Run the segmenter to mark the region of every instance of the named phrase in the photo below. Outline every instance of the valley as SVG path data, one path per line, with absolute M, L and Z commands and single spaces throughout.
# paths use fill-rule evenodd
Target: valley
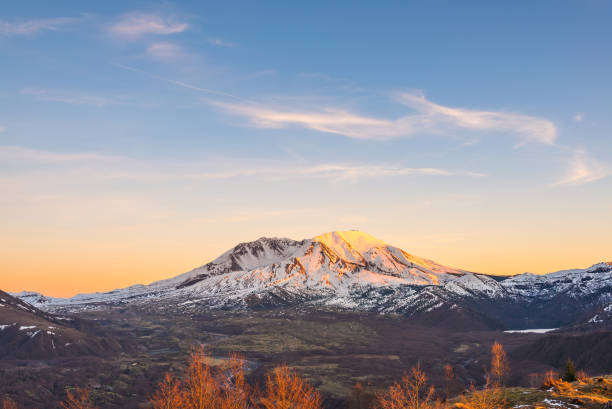
M 137 285 L 105 293 L 81 294 L 68 299 L 54 298 L 33 292 L 5 293 L 0 310 L 0 372 L 3 380 L 0 395 L 10 396 L 23 407 L 54 408 L 71 387 L 90 388 L 95 404 L 101 408 L 144 407 L 165 373 L 183 373 L 193 350 L 203 346 L 217 364 L 237 353 L 245 363 L 248 382 L 262 385 L 269 370 L 284 363 L 322 392 L 325 408 L 346 408 L 358 382 L 370 397 L 391 385 L 406 371 L 419 364 L 435 387 L 458 395 L 470 385 L 484 386 L 493 342 L 503 343 L 511 363 L 508 385 L 527 387 L 549 370 L 558 371 L 570 357 L 579 369 L 594 375 L 609 373 L 612 368 L 612 263 L 598 263 L 589 268 L 563 271 L 542 275 L 491 276 L 448 267 L 410 254 L 359 231 L 328 233 L 302 241 L 263 238 L 238 245 L 211 262 L 176 277 L 146 285 Z M 453 368 L 454 378 L 450 384 L 445 374 L 447 365 Z M 524 331 L 539 328 L 556 329 L 551 331 Z
M 165 372 L 178 373 L 184 371 L 192 348 L 202 345 L 219 362 L 232 353 L 238 353 L 247 361 L 248 379 L 254 383 L 263 383 L 265 372 L 282 363 L 295 370 L 320 391 L 328 408 L 344 407 L 356 382 L 362 383 L 372 393 L 384 389 L 411 367 L 419 363 L 440 391 L 445 385 L 444 365 L 451 364 L 457 376 L 450 388 L 457 394 L 469 384 L 482 385 L 485 381 L 483 368 L 489 364 L 491 343 L 496 340 L 504 345 L 508 352 L 512 370 L 508 384 L 530 386 L 531 376 L 562 367 L 568 355 L 582 368 L 593 374 L 604 373 L 610 361 L 592 360 L 592 349 L 577 345 L 567 348 L 560 354 L 554 348 L 561 344 L 547 342 L 553 334 L 510 334 L 500 331 L 480 330 L 458 331 L 445 327 L 419 325 L 404 317 L 327 310 L 283 309 L 234 313 L 222 311 L 186 316 L 152 314 L 135 307 L 110 307 L 80 315 L 118 342 L 132 346 L 120 352 L 110 352 L 80 357 L 48 357 L 39 361 L 1 358 L 0 366 L 3 382 L 0 395 L 12 396 L 25 407 L 54 408 L 63 397 L 66 387 L 89 387 L 99 408 L 135 407 L 145 404 Z M 599 340 L 600 348 L 606 348 L 612 338 L 609 331 L 607 337 Z

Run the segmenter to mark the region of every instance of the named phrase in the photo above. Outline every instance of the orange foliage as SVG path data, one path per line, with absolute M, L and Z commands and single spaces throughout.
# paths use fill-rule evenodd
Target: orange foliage
M 383 409 L 432 409 L 439 406 L 433 399 L 434 387 L 427 387 L 427 376 L 418 366 L 412 368 L 409 374 L 405 374 L 402 378 L 401 382 L 397 382 L 389 388 L 385 395 L 379 395 L 376 407 Z
M 237 355 L 230 356 L 227 372 L 220 380 L 223 393 L 222 391 L 219 408 L 222 409 L 248 409 L 251 398 L 251 389 L 246 382 L 244 370 L 244 360 L 240 359 Z
M 492 385 L 489 381 L 483 390 L 477 390 L 472 386 L 470 395 L 461 397 L 461 402 L 456 404 L 456 408 L 469 409 L 500 409 L 506 407 L 505 397 L 503 391 L 493 383 Z
M 298 375 L 284 367 L 276 367 L 267 378 L 265 394 L 258 393 L 246 383 L 244 361 L 235 355 L 231 356 L 224 367 L 211 367 L 209 356 L 201 349 L 192 353 L 189 366 L 186 371 L 184 380 L 180 381 L 167 374 L 150 400 L 154 409 L 247 409 L 259 406 L 266 409 L 321 409 L 321 403 L 320 394 L 301 379 Z M 258 399 L 257 406 L 254 401 Z
M 16 404 L 12 399 L 8 398 L 4 398 L 2 402 L 2 409 L 17 409 L 17 405 Z
M 450 386 L 456 376 L 453 368 L 450 364 L 446 364 L 444 368 L 445 372 L 445 399 L 448 399 L 450 394 Z
M 574 388 L 570 382 L 567 382 L 557 376 L 555 376 L 550 371 L 547 376 L 545 383 L 545 387 L 551 388 L 557 392 L 563 394 L 571 394 L 574 390 Z
M 559 375 L 555 372 L 551 370 L 550 370 L 546 372 L 545 377 L 543 384 L 544 388 L 550 388 L 555 386 L 558 381 L 560 381 L 560 379 Z
M 209 358 L 202 348 L 193 352 L 191 356 L 191 361 L 187 371 L 186 378 L 183 383 L 182 394 L 182 399 L 185 408 L 194 409 L 202 409 L 216 407 L 218 403 L 220 392 L 220 386 L 216 375 L 209 363 Z
M 581 370 L 577 372 L 576 376 L 579 381 L 584 383 L 587 382 L 588 382 L 589 378 L 588 374 L 583 370 Z
M 63 401 L 59 406 L 63 409 L 95 409 L 95 406 L 91 403 L 90 396 L 90 392 L 88 389 L 76 388 L 74 393 L 68 389 L 67 394 L 67 399 Z
M 293 371 L 283 365 L 275 368 L 267 375 L 265 392 L 260 397 L 260 403 L 263 408 L 268 409 L 320 409 L 322 402 L 320 394 Z
M 491 362 L 491 375 L 497 387 L 503 385 L 505 379 L 508 375 L 510 370 L 508 359 L 505 351 L 503 347 L 499 342 L 495 341 L 493 344 L 491 351 L 492 355 Z
M 183 408 L 183 398 L 180 387 L 180 382 L 176 381 L 169 373 L 166 373 L 165 378 L 160 384 L 158 389 L 154 394 L 150 401 L 152 405 L 153 409 L 176 409 Z

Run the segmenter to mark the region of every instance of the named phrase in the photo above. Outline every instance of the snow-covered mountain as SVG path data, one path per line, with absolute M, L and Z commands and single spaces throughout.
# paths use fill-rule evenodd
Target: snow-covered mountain
M 521 327 L 542 322 L 566 324 L 612 301 L 612 263 L 600 263 L 586 269 L 561 271 L 545 275 L 524 274 L 513 276 L 491 276 L 443 266 L 430 260 L 415 256 L 360 231 L 337 231 L 300 241 L 282 238 L 261 238 L 252 242 L 239 244 L 209 263 L 173 278 L 146 285 L 138 285 L 105 293 L 83 294 L 67 299 L 52 298 L 29 292 L 15 294 L 26 301 L 48 311 L 89 309 L 111 304 L 155 305 L 160 308 L 188 312 L 213 308 L 261 308 L 285 305 L 300 306 L 320 306 L 383 313 L 397 313 L 420 317 L 428 316 L 448 319 L 457 315 L 494 321 L 503 326 Z

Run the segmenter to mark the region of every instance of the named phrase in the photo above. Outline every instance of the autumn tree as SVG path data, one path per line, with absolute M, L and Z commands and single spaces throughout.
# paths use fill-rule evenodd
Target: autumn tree
M 2 409 L 16 409 L 18 408 L 15 402 L 11 399 L 7 397 L 2 400 Z
M 428 387 L 427 382 L 427 377 L 424 371 L 421 370 L 419 365 L 411 369 L 410 373 L 404 375 L 401 380 L 390 387 L 385 394 L 379 395 L 375 406 L 380 409 L 432 409 L 438 407 L 437 403 L 433 400 L 434 390 L 433 386 Z
M 250 407 L 250 390 L 246 382 L 244 371 L 244 361 L 234 354 L 228 359 L 225 366 L 217 367 L 212 366 L 208 354 L 201 348 L 193 351 L 190 357 L 190 362 L 183 380 L 176 379 L 168 372 L 149 401 L 154 409 L 246 409 Z
M 245 373 L 245 367 L 244 360 L 236 355 L 231 355 L 228 363 L 227 370 L 219 373 L 219 381 L 222 391 L 219 400 L 219 409 L 246 409 L 250 407 L 251 395 L 252 390 L 246 382 Z
M 59 405 L 63 409 L 97 409 L 92 403 L 90 397 L 90 390 L 83 388 L 77 388 L 73 391 L 67 390 L 67 398 Z
M 259 398 L 259 402 L 262 408 L 267 409 L 320 409 L 322 402 L 320 394 L 293 371 L 286 366 L 282 365 L 275 368 L 266 376 L 266 388 Z
M 181 383 L 177 380 L 174 379 L 170 373 L 166 373 L 164 380 L 159 385 L 158 389 L 150 400 L 153 409 L 181 409 L 185 407 L 184 405 L 181 387 Z
M 445 370 L 445 399 L 449 398 L 450 391 L 450 387 L 452 383 L 456 376 L 453 368 L 450 364 L 446 364 L 444 368 Z
M 492 358 L 491 359 L 491 378 L 492 382 L 496 384 L 496 386 L 502 386 L 505 380 L 509 373 L 510 369 L 508 359 L 505 351 L 503 347 L 499 342 L 495 341 L 491 349 Z
M 211 366 L 209 357 L 202 348 L 192 351 L 190 362 L 182 388 L 182 400 L 184 408 L 193 409 L 207 409 L 216 407 L 220 398 L 221 391 L 217 376 Z

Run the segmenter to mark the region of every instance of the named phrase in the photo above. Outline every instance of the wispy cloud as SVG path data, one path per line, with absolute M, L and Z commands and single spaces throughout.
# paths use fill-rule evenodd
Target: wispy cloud
M 101 95 L 76 92 L 72 92 L 57 90 L 51 90 L 43 88 L 28 87 L 21 90 L 20 93 L 23 95 L 29 96 L 41 101 L 65 103 L 65 104 L 76 105 L 90 105 L 100 107 L 111 105 L 121 105 L 129 103 L 126 97 L 110 97 Z
M 578 122 L 580 122 L 584 119 L 585 115 L 584 113 L 578 113 L 574 115 L 573 119 Z
M 56 31 L 66 26 L 79 22 L 81 18 L 63 17 L 56 17 L 58 18 L 36 19 L 15 22 L 11 22 L 4 20 L 0 20 L 0 35 L 10 36 L 15 35 L 33 35 L 42 31 Z
M 81 162 L 100 162 L 104 163 L 121 161 L 126 159 L 125 157 L 88 152 L 78 152 L 74 153 L 58 152 L 54 152 L 28 148 L 19 146 L 4 145 L 0 147 L 0 157 L 4 163 L 11 161 L 26 164 L 70 163 Z
M 555 125 L 550 121 L 543 118 L 500 111 L 483 111 L 449 107 L 433 103 L 420 94 L 412 93 L 401 93 L 394 96 L 396 101 L 412 109 L 414 112 L 395 119 L 389 119 L 358 114 L 338 107 L 306 108 L 257 103 L 235 103 L 213 100 L 212 104 L 231 114 L 247 118 L 253 126 L 265 128 L 283 128 L 291 126 L 298 126 L 322 132 L 337 134 L 353 138 L 379 140 L 413 136 L 419 134 L 435 134 L 454 135 L 459 131 L 477 131 L 485 133 L 493 133 L 512 134 L 519 138 L 517 146 L 530 142 L 553 144 L 558 134 Z
M 326 178 L 338 181 L 357 181 L 363 178 L 402 176 L 417 175 L 451 176 L 456 174 L 445 169 L 433 168 L 414 168 L 389 165 L 363 165 L 341 164 L 334 163 L 332 164 L 322 164 L 299 170 L 299 174 Z
M 518 135 L 521 140 L 520 144 L 528 142 L 534 142 L 551 145 L 555 142 L 557 135 L 556 126 L 550 121 L 544 118 L 501 111 L 483 111 L 449 107 L 437 104 L 427 100 L 423 94 L 415 93 L 402 93 L 397 95 L 397 100 L 420 113 L 422 124 L 431 124 L 431 129 L 441 131 L 454 128 L 482 131 L 510 133 Z
M 151 78 L 169 83 L 177 86 L 183 88 L 204 93 L 217 96 L 227 97 L 241 101 L 245 101 L 244 99 L 238 96 L 234 95 L 221 91 L 202 87 L 180 81 L 164 77 L 142 70 L 138 68 L 128 66 L 121 64 L 112 64 L 115 66 L 122 69 L 142 74 Z
M 136 68 L 116 64 L 118 67 L 136 72 L 186 88 L 214 95 L 229 97 L 239 102 L 230 102 L 219 100 L 203 100 L 230 114 L 246 118 L 252 126 L 263 128 L 286 128 L 292 126 L 297 126 L 322 132 L 336 134 L 358 139 L 382 140 L 428 134 L 436 134 L 456 136 L 461 131 L 475 131 L 483 133 L 496 133 L 513 135 L 518 138 L 517 147 L 532 142 L 550 145 L 556 143 L 557 131 L 555 124 L 544 118 L 501 111 L 487 111 L 448 107 L 428 101 L 422 93 L 398 93 L 393 96 L 396 101 L 412 109 L 414 112 L 395 119 L 390 119 L 360 114 L 337 106 L 322 106 L 309 97 L 284 98 L 284 103 L 266 103 L 250 101 L 235 95 L 196 86 L 179 81 L 158 76 Z M 471 133 L 465 136 L 468 144 L 474 144 L 478 139 Z M 304 106 L 304 101 L 310 101 L 310 105 Z
M 612 175 L 612 166 L 603 163 L 587 155 L 583 152 L 576 152 L 570 162 L 567 175 L 559 181 L 553 184 L 553 186 L 572 185 L 582 185 L 597 181 Z
M 187 54 L 182 47 L 176 44 L 168 42 L 158 42 L 152 44 L 147 47 L 146 54 L 151 57 L 158 60 L 167 61 L 175 61 L 179 59 L 185 58 Z
M 228 41 L 215 37 L 208 37 L 207 40 L 208 43 L 217 46 L 230 48 L 234 48 L 238 46 L 238 44 L 233 42 Z
M 296 178 L 320 178 L 335 182 L 356 182 L 364 179 L 409 176 L 441 176 L 470 175 L 433 167 L 421 168 L 405 167 L 394 164 L 309 163 L 295 164 L 280 162 L 273 164 L 242 164 L 243 160 L 235 160 L 227 159 L 226 163 L 233 163 L 223 168 L 216 165 L 202 167 L 199 162 L 190 163 L 182 161 L 174 163 L 170 162 L 165 163 L 161 172 L 158 161 L 146 161 L 120 156 L 88 152 L 74 152 L 68 153 L 39 150 L 17 146 L 0 146 L 0 159 L 5 163 L 19 164 L 21 169 L 37 169 L 37 165 L 56 164 L 63 173 L 72 165 L 77 169 L 80 175 L 88 175 L 93 178 L 106 180 L 115 179 L 142 181 L 161 181 L 175 180 L 194 181 L 219 180 L 250 177 L 274 180 L 280 180 Z M 45 168 L 50 172 L 52 168 Z
M 5 132 L 7 128 L 4 126 L 0 125 L 0 133 Z
M 129 39 L 139 38 L 145 35 L 167 35 L 180 33 L 188 29 L 189 25 L 183 22 L 177 21 L 172 17 L 160 15 L 162 14 L 134 12 L 122 15 L 119 20 L 109 27 L 110 32 L 118 36 Z

